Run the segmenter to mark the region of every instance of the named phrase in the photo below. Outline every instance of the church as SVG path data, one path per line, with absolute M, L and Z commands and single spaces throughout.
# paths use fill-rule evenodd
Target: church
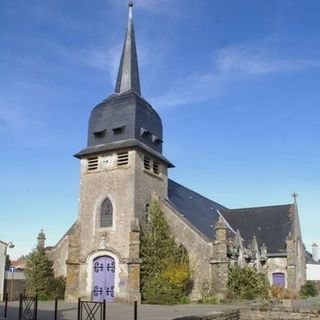
M 129 4 L 129 12 L 128 23 L 114 92 L 92 110 L 89 121 L 87 146 L 74 156 L 80 160 L 80 183 L 79 212 L 77 220 L 55 246 L 46 248 L 47 255 L 53 261 L 55 275 L 66 277 L 66 300 L 75 300 L 79 297 L 100 301 L 104 299 L 108 302 L 124 302 L 141 301 L 140 286 L 140 236 L 148 219 L 148 208 L 152 199 L 157 199 L 176 239 L 188 252 L 192 270 L 193 286 L 190 296 L 192 300 L 200 299 L 201 293 L 201 283 L 206 279 L 213 280 L 220 294 L 226 294 L 229 267 L 236 265 L 242 267 L 249 266 L 266 275 L 270 283 L 283 286 L 293 293 L 297 293 L 301 285 L 305 283 L 305 250 L 303 245 L 295 194 L 292 204 L 265 207 L 231 209 L 211 200 L 168 178 L 168 169 L 175 167 L 162 153 L 163 136 L 161 119 L 156 111 L 143 97 L 141 93 L 132 10 L 132 4 Z M 37 238 L 44 247 L 44 233 Z

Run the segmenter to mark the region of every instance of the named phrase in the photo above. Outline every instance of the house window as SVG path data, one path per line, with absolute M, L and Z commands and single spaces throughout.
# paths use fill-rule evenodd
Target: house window
M 113 207 L 111 202 L 109 198 L 106 198 L 102 204 L 100 218 L 100 227 L 112 227 L 113 221 Z
M 93 171 L 98 169 L 98 157 L 90 157 L 92 158 L 88 158 L 88 163 L 87 161 L 88 166 L 88 168 L 87 166 L 88 171 Z
M 284 273 L 273 273 L 272 276 L 272 284 L 275 285 L 283 287 L 285 286 L 285 277 Z
M 129 157 L 128 152 L 120 152 L 122 153 L 117 153 L 117 164 L 118 166 L 127 165 L 129 160 Z
M 155 174 L 159 174 L 159 163 L 155 161 L 153 163 L 153 171 Z
M 125 133 L 125 126 L 121 126 L 123 127 L 120 127 L 112 129 L 113 130 L 113 134 L 116 135 L 121 135 Z
M 150 162 L 150 158 L 146 156 L 144 156 L 144 167 L 146 170 L 150 170 L 151 166 Z

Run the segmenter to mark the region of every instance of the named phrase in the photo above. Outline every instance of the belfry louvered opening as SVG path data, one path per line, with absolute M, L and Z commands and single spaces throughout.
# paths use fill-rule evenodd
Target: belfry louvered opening
M 153 171 L 155 174 L 159 174 L 159 163 L 155 161 L 153 163 Z
M 151 166 L 151 162 L 149 157 L 148 156 L 144 156 L 144 167 L 146 170 L 150 170 Z
M 127 165 L 129 161 L 129 156 L 128 152 L 120 152 L 122 153 L 117 153 L 117 165 L 119 166 L 123 165 Z
M 92 158 L 88 158 L 88 168 L 87 166 L 88 171 L 93 171 L 98 169 L 98 163 L 99 165 L 98 158 L 99 157 L 90 157 Z

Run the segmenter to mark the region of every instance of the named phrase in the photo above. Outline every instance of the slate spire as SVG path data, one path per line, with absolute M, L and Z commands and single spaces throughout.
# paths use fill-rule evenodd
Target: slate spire
M 130 1 L 129 5 L 129 9 L 128 24 L 124 44 L 120 63 L 115 90 L 115 94 L 116 93 L 120 94 L 125 92 L 131 90 L 140 96 L 141 95 L 138 65 L 136 49 L 135 36 L 133 22 L 132 13 L 132 9 L 133 5 Z

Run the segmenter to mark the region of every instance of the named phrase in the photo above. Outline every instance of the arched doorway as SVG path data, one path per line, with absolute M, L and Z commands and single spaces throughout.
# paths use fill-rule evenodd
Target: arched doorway
M 106 302 L 114 302 L 115 272 L 115 261 L 112 257 L 108 256 L 100 256 L 93 260 L 92 294 L 92 300 L 96 302 L 106 300 Z

